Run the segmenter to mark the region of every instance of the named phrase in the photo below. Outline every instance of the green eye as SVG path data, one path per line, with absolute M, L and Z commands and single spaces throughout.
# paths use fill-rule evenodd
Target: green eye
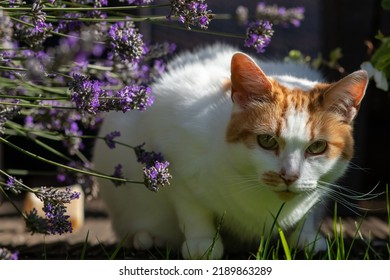
M 318 155 L 323 153 L 326 151 L 327 147 L 328 146 L 326 141 L 324 140 L 320 140 L 313 142 L 305 151 L 311 155 Z
M 263 148 L 267 150 L 276 150 L 278 147 L 279 146 L 277 141 L 274 136 L 266 134 L 262 134 L 257 136 L 257 141 L 259 145 Z

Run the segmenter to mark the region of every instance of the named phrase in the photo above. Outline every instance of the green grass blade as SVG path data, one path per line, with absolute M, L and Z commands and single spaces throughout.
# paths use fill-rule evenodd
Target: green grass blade
M 256 255 L 256 259 L 259 260 L 267 260 L 269 256 L 272 256 L 272 251 L 271 253 L 270 246 L 275 227 L 277 223 L 277 219 L 279 216 L 284 206 L 284 202 L 278 211 L 278 212 L 275 217 L 271 212 L 271 214 L 274 220 L 269 232 L 267 236 L 264 229 L 263 233 L 264 232 L 262 236 L 260 236 L 260 242 Z
M 122 247 L 123 247 L 124 244 L 128 238 L 128 235 L 126 235 L 120 242 L 116 247 L 114 251 L 110 257 L 109 259 L 112 260 L 114 260 Z
M 285 256 L 287 260 L 292 260 L 291 256 L 291 252 L 287 241 L 285 237 L 284 233 L 280 226 L 278 225 L 277 229 L 278 229 L 279 236 L 282 243 L 283 251 L 284 249 Z
M 340 253 L 339 255 L 341 260 L 346 260 L 345 247 L 343 231 L 343 228 L 341 216 L 338 220 L 340 225 L 339 229 L 340 231 L 338 238 L 338 250 Z
M 356 240 L 360 235 L 361 237 L 361 233 L 360 231 L 363 220 L 366 216 L 367 214 L 367 212 L 363 218 L 359 223 L 355 222 L 355 225 L 356 229 L 355 233 L 353 237 L 347 253 L 346 256 L 347 259 L 349 259 L 350 255 Z
M 86 254 L 88 243 L 89 234 L 89 230 L 88 229 L 86 236 L 82 249 L 81 253 L 80 260 L 84 260 L 86 256 Z
M 210 260 L 215 246 L 216 241 L 220 238 L 220 232 L 226 212 L 224 212 L 220 219 L 218 223 L 216 232 L 215 233 L 213 238 L 212 243 L 209 250 L 207 252 L 207 259 Z
M 100 246 L 103 253 L 108 260 L 110 257 L 110 256 L 105 247 L 103 243 L 97 238 L 98 243 Z

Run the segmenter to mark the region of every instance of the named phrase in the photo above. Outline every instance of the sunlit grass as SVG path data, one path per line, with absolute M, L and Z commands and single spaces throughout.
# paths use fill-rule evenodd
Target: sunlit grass
M 269 232 L 264 232 L 259 238 L 258 246 L 256 251 L 252 253 L 248 252 L 245 258 L 245 252 L 240 254 L 240 258 L 260 260 L 341 260 L 361 259 L 363 260 L 384 259 L 390 259 L 390 234 L 386 240 L 380 240 L 381 244 L 380 251 L 372 238 L 363 235 L 361 229 L 364 217 L 355 222 L 355 227 L 353 235 L 346 236 L 343 223 L 343 219 L 338 213 L 337 203 L 335 204 L 333 213 L 331 234 L 324 236 L 326 240 L 326 251 L 315 252 L 316 242 L 308 244 L 305 248 L 301 249 L 296 246 L 301 238 L 302 228 L 305 222 L 304 218 L 292 232 L 285 232 L 278 223 L 277 219 L 283 207 L 281 207 L 278 213 L 274 217 L 274 221 Z M 155 249 L 142 253 L 138 253 L 128 250 L 125 245 L 128 237 L 126 236 L 117 243 L 110 253 L 103 243 L 99 242 L 101 249 L 101 254 L 100 259 L 106 260 L 121 259 L 146 259 L 164 260 L 181 259 L 180 253 L 169 248 L 163 249 Z M 87 232 L 79 257 L 75 256 L 65 256 L 82 260 L 90 258 L 88 251 L 89 233 Z M 390 233 L 390 198 L 388 186 L 386 188 L 386 217 L 387 227 Z M 219 235 L 223 222 L 223 216 L 219 222 L 217 231 L 214 238 L 214 242 L 204 255 L 206 259 L 210 258 L 213 248 L 213 246 Z M 42 256 L 46 259 L 50 259 L 51 253 L 48 248 L 44 245 Z M 236 259 L 236 256 L 226 255 L 225 259 Z M 323 234 L 318 229 L 318 238 Z

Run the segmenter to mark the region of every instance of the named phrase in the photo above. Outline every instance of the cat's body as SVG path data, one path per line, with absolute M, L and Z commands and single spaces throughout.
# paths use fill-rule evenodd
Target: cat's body
M 248 56 L 240 53 L 234 55 L 234 50 L 229 47 L 218 45 L 192 53 L 183 54 L 172 61 L 167 73 L 152 86 L 155 97 L 154 105 L 146 112 L 110 113 L 106 116 L 100 134 L 104 136 L 113 130 L 119 130 L 122 136 L 117 140 L 134 146 L 146 142 L 145 149 L 160 152 L 170 163 L 169 170 L 172 175 L 171 184 L 154 193 L 139 184 L 127 185 L 115 188 L 109 180 L 99 180 L 101 193 L 109 208 L 118 237 L 128 236 L 129 245 L 138 249 L 147 249 L 153 246 L 180 248 L 185 258 L 202 257 L 213 243 L 211 257 L 218 258 L 223 254 L 223 238 L 216 234 L 220 223 L 222 232 L 234 237 L 234 244 L 247 244 L 259 242 L 261 236 L 268 233 L 280 208 L 284 205 L 278 217 L 278 224 L 285 230 L 295 226 L 323 196 L 329 186 L 317 187 L 322 182 L 331 183 L 343 174 L 352 155 L 352 123 L 367 85 L 367 76 L 363 71 L 356 72 L 334 85 L 321 84 L 321 75 L 305 66 L 288 63 L 258 62 L 265 75 Z M 97 170 L 111 175 L 115 164 L 123 164 L 124 177 L 142 181 L 142 165 L 138 163 L 131 149 L 120 146 L 110 151 L 103 141 L 98 141 L 94 151 L 94 163 Z M 312 241 L 318 233 L 309 217 L 304 227 L 300 244 Z

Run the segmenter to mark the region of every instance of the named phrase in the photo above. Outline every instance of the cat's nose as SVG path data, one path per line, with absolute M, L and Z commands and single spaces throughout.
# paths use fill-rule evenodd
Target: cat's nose
M 299 175 L 295 174 L 287 175 L 289 174 L 282 174 L 284 173 L 280 174 L 281 179 L 282 179 L 287 186 L 288 186 L 295 182 L 299 177 Z

